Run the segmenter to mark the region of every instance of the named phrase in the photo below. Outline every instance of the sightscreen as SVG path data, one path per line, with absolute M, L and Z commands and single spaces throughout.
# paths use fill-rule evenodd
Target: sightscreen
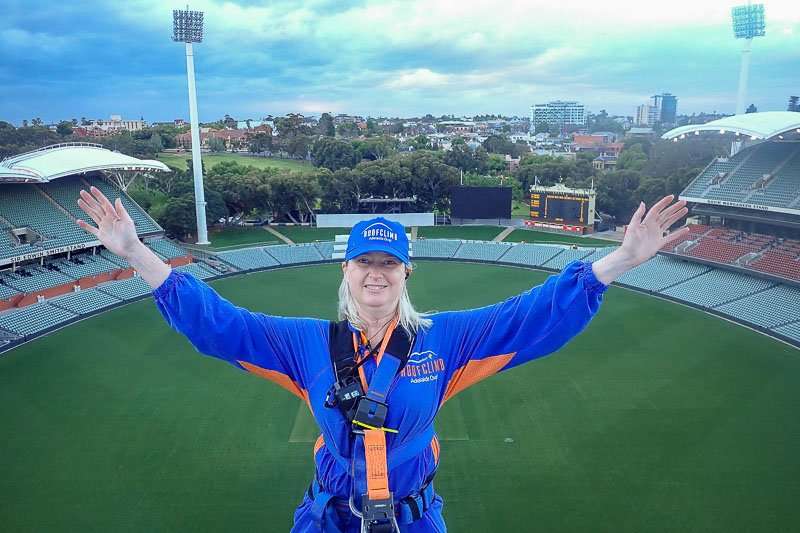
M 512 188 L 508 187 L 465 187 L 459 186 L 451 190 L 452 218 L 483 219 L 511 219 Z

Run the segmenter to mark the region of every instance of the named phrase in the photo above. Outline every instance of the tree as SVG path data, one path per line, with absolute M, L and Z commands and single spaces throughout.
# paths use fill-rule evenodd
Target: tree
M 329 113 L 323 113 L 319 120 L 317 129 L 319 134 L 325 136 L 331 137 L 335 136 L 335 129 L 333 119 Z
M 490 153 L 513 155 L 515 150 L 514 145 L 507 136 L 494 135 L 490 135 L 482 144 L 485 149 Z
M 358 126 L 353 122 L 344 122 L 336 127 L 336 135 L 340 137 L 350 138 L 358 136 L 360 133 Z
M 423 135 L 419 135 L 410 141 L 411 146 L 416 150 L 421 150 L 428 149 L 430 142 L 427 136 Z
M 640 176 L 638 172 L 627 170 L 621 170 L 604 173 L 598 176 L 595 182 L 597 193 L 598 210 L 608 213 L 620 221 L 628 221 L 637 207 L 639 200 L 635 195 L 640 184 Z
M 745 112 L 746 114 L 755 113 L 758 111 L 756 106 L 754 104 L 750 104 L 747 108 Z
M 265 132 L 260 132 L 251 137 L 249 150 L 254 153 L 262 153 L 271 151 L 273 146 L 273 139 L 271 133 Z
M 56 128 L 56 131 L 60 136 L 65 137 L 72 134 L 73 130 L 72 123 L 68 121 L 60 121 Z
M 180 196 L 171 198 L 166 202 L 163 213 L 157 221 L 164 229 L 167 233 L 179 239 L 184 240 L 188 234 L 196 230 L 196 216 L 194 200 L 194 196 L 190 194 L 185 194 Z
M 312 161 L 316 166 L 326 168 L 334 172 L 346 168 L 352 168 L 356 162 L 356 155 L 351 143 L 338 139 L 327 137 L 321 137 L 313 144 L 312 151 Z
M 238 128 L 237 127 L 237 123 L 236 119 L 233 118 L 227 114 L 223 118 L 222 122 L 225 128 L 234 129 Z
M 222 152 L 226 151 L 226 148 L 224 140 L 216 137 L 209 138 L 208 145 L 210 152 Z
M 548 123 L 544 122 L 540 122 L 536 124 L 534 133 L 536 134 L 543 133 L 549 133 L 550 131 L 550 126 Z
M 356 160 L 359 161 L 363 159 L 370 160 L 380 160 L 390 156 L 396 152 L 399 141 L 392 137 L 384 136 L 378 137 L 368 138 L 362 141 L 353 141 L 353 145 L 356 155 Z
M 618 159 L 616 168 L 619 170 L 626 170 L 641 171 L 647 162 L 647 156 L 644 152 L 640 144 L 636 144 L 630 148 L 622 151 Z
M 158 153 L 162 151 L 164 147 L 161 135 L 157 133 L 153 133 L 150 137 L 149 142 L 154 153 Z
M 444 159 L 445 164 L 461 169 L 465 172 L 476 169 L 476 165 L 475 160 L 472 155 L 472 151 L 464 140 L 459 137 L 454 139 L 449 151 L 445 154 Z
M 367 135 L 376 135 L 382 133 L 382 130 L 375 119 L 371 118 L 368 118 L 366 123 L 367 125 Z

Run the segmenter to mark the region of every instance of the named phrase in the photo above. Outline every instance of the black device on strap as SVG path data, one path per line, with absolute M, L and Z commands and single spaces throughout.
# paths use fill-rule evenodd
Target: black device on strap
M 344 320 L 339 322 L 331 322 L 329 329 L 329 353 L 337 380 L 328 392 L 325 403 L 326 408 L 338 407 L 349 423 L 353 421 L 358 406 L 360 398 L 364 396 L 364 391 L 357 373 L 359 364 L 356 363 L 352 337 L 353 333 L 350 329 L 348 321 Z M 402 327 L 395 327 L 385 351 L 401 359 L 398 372 L 404 368 L 410 355 L 413 346 L 414 338 L 409 336 Z

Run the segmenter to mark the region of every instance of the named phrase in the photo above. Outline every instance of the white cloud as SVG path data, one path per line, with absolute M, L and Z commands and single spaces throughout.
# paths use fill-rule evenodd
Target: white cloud
M 383 85 L 385 88 L 397 90 L 414 89 L 423 89 L 440 88 L 445 86 L 451 81 L 451 77 L 446 75 L 431 71 L 430 69 L 424 68 L 403 72 L 396 75 L 391 75 L 389 79 Z

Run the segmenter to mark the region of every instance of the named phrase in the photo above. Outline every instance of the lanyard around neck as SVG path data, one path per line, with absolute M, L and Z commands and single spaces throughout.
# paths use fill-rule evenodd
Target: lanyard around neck
M 391 337 L 397 325 L 397 319 L 394 319 L 388 327 L 385 333 L 378 352 L 376 356 L 376 365 L 379 364 L 385 351 Z M 359 365 L 358 368 L 359 374 L 364 392 L 368 391 L 368 385 L 364 371 L 363 365 Z M 352 336 L 353 341 L 353 345 L 356 356 L 359 356 L 359 343 L 355 332 Z M 359 332 L 361 340 L 361 344 L 365 346 L 367 345 L 367 338 L 363 332 Z M 368 357 L 368 354 L 363 357 Z

